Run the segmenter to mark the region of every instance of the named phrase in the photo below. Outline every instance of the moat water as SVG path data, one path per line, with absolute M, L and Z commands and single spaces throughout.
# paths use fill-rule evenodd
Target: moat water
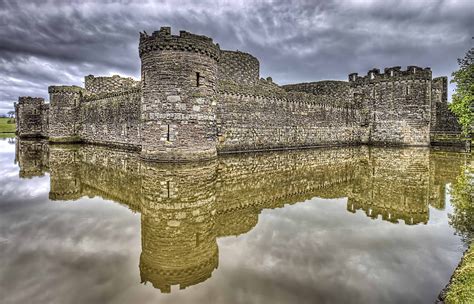
M 452 190 L 470 159 L 469 154 L 434 151 L 422 148 L 408 149 L 353 147 L 221 156 L 213 162 L 175 166 L 142 162 L 136 153 L 93 146 L 49 145 L 45 142 L 0 138 L 0 293 L 3 303 L 432 303 L 449 279 L 465 248 L 462 221 L 456 220 L 459 210 Z

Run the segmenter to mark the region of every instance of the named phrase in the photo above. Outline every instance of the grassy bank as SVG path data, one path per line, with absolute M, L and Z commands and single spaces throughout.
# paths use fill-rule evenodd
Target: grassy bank
M 13 119 L 7 118 L 0 118 L 0 133 L 15 133 L 16 126 Z
M 15 136 L 15 134 L 13 133 L 0 133 L 0 139 L 5 138 L 14 138 Z
M 465 253 L 460 263 L 454 272 L 448 285 L 441 295 L 441 299 L 445 301 L 443 302 L 448 304 L 461 303 L 474 303 L 474 243 L 471 243 L 470 247 Z

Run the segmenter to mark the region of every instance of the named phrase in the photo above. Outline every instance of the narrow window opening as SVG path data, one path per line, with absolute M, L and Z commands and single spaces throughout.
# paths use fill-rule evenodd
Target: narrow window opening
M 394 76 L 394 72 L 392 69 L 390 72 L 390 76 L 393 77 Z
M 406 89 L 406 95 L 409 95 L 409 87 L 407 84 Z
M 167 141 L 170 141 L 170 125 L 167 125 Z
M 196 72 L 196 87 L 199 87 L 200 85 L 200 73 L 198 72 Z
M 167 198 L 170 198 L 170 181 L 167 181 Z

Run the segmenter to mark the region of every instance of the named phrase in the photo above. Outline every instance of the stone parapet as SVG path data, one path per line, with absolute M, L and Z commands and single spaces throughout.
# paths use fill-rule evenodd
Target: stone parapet
M 410 80 L 422 79 L 427 80 L 431 80 L 432 76 L 431 68 L 428 67 L 424 68 L 416 66 L 408 66 L 406 70 L 401 70 L 400 65 L 395 67 L 385 68 L 383 73 L 380 73 L 380 70 L 375 68 L 368 71 L 367 76 L 358 76 L 358 73 L 353 73 L 349 74 L 349 82 L 352 84 L 363 84 L 381 82 L 389 81 Z
M 218 44 L 214 44 L 212 39 L 205 36 L 192 34 L 185 31 L 180 31 L 179 36 L 171 35 L 171 27 L 162 27 L 159 31 L 155 31 L 152 35 L 149 35 L 145 32 L 140 34 L 140 38 L 139 53 L 140 57 L 149 52 L 154 51 L 159 51 L 168 50 L 179 51 L 194 52 L 206 55 L 216 60 L 218 60 L 220 56 L 220 49 Z

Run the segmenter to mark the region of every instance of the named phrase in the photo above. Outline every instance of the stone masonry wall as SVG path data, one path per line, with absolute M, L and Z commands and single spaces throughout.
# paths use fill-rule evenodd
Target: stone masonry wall
M 23 137 L 43 137 L 47 135 L 46 131 L 48 126 L 44 126 L 44 122 L 48 120 L 44 117 L 48 112 L 43 98 L 23 97 L 19 97 L 19 100 L 17 104 L 15 104 L 16 116 L 17 132 L 18 136 Z
M 171 29 L 164 27 L 150 35 L 141 33 L 139 50 L 142 66 L 142 152 L 142 157 L 151 160 L 165 162 L 173 162 L 202 160 L 216 157 L 216 105 L 217 65 L 220 49 L 209 37 L 194 35 L 181 30 L 179 36 L 171 35 Z
M 83 141 L 90 143 L 116 145 L 133 148 L 139 148 L 140 144 L 140 110 L 141 92 L 139 88 L 134 88 L 129 91 L 116 93 L 108 93 L 86 98 L 82 105 L 80 114 L 82 125 L 80 136 Z
M 103 76 L 97 77 L 93 75 L 85 76 L 85 88 L 89 93 L 96 94 L 124 91 L 141 86 L 140 85 L 140 81 L 135 80 L 129 77 L 121 77 L 118 75 L 114 75 L 110 77 L 105 77 Z
M 287 91 L 305 92 L 313 94 L 318 96 L 318 99 L 325 103 L 332 105 L 344 105 L 352 102 L 352 96 L 350 96 L 350 87 L 349 82 L 345 81 L 320 81 L 318 82 L 301 83 L 295 84 L 284 85 L 281 87 Z
M 222 50 L 218 66 L 218 80 L 226 82 L 227 81 L 239 83 L 249 85 L 253 84 L 257 82 L 259 78 L 259 60 L 250 54 L 238 51 L 232 51 Z
M 461 128 L 454 113 L 450 111 L 448 107 L 447 100 L 447 77 L 439 77 L 433 79 L 432 84 L 432 90 L 431 127 L 431 131 L 438 132 L 440 131 L 445 132 L 460 132 Z
M 367 76 L 361 78 L 355 74 L 348 75 L 354 99 L 360 98 L 361 107 L 365 110 L 364 115 L 370 131 L 369 138 L 369 143 L 379 145 L 415 145 L 426 146 L 430 145 L 430 122 L 431 116 L 430 112 L 431 102 L 431 69 L 411 66 L 404 72 L 400 67 L 386 68 L 382 75 L 378 69 L 370 70 Z
M 177 35 L 172 35 L 170 27 L 163 27 L 150 35 L 140 32 L 139 54 L 141 61 L 141 81 L 118 76 L 106 77 L 85 76 L 85 88 L 73 86 L 53 86 L 49 88 L 51 104 L 47 105 L 41 98 L 22 97 L 16 106 L 17 130 L 19 137 L 46 137 L 55 142 L 85 142 L 123 146 L 140 149 L 142 157 L 152 161 L 175 162 L 211 159 L 221 152 L 298 148 L 318 146 L 367 144 L 372 145 L 399 145 L 426 146 L 437 143 L 433 134 L 440 132 L 459 135 L 460 127 L 447 105 L 447 77 L 433 78 L 430 68 L 410 66 L 405 71 L 398 67 L 386 68 L 382 74 L 378 69 L 371 70 L 362 78 L 355 73 L 349 75 L 349 81 L 321 81 L 277 86 L 270 77 L 259 80 L 259 60 L 251 55 L 243 52 L 222 50 L 211 38 L 182 31 Z
M 42 121 L 41 123 L 42 129 L 41 133 L 43 137 L 49 137 L 49 130 L 50 108 L 50 104 L 43 104 L 41 107 L 41 115 Z
M 284 148 L 328 145 L 357 144 L 361 142 L 364 131 L 360 126 L 360 117 L 359 110 L 354 107 L 332 106 L 316 102 L 312 94 L 298 93 L 291 93 L 282 98 L 242 94 L 230 92 L 221 92 L 217 110 L 218 152 L 233 151 L 258 150 Z
M 76 142 L 80 141 L 79 135 L 79 131 L 82 126 L 82 123 L 79 117 L 80 110 L 84 89 L 76 86 L 51 86 L 47 89 L 50 95 L 49 124 L 49 140 L 57 142 Z

